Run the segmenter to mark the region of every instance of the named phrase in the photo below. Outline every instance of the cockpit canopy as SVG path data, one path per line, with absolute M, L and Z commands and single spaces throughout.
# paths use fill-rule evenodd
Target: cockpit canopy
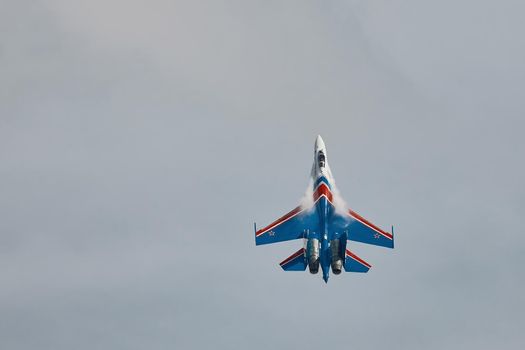
M 326 161 L 324 153 L 321 151 L 319 151 L 318 154 L 318 164 L 319 168 L 323 168 L 325 167 L 325 163 Z

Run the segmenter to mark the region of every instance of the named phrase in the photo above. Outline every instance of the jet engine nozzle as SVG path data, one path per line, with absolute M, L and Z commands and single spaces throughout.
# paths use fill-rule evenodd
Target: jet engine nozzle
M 315 274 L 317 274 L 319 270 L 319 263 L 320 265 L 319 256 L 319 240 L 315 238 L 312 238 L 308 240 L 307 247 L 307 252 L 308 264 L 310 273 Z
M 331 258 L 331 268 L 333 273 L 337 275 L 341 273 L 342 269 L 343 262 L 342 261 L 342 256 L 340 247 L 340 243 L 339 239 L 335 239 L 330 242 Z

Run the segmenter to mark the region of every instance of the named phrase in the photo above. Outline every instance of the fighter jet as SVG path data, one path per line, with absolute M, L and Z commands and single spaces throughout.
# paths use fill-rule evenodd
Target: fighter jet
M 260 245 L 298 239 L 304 239 L 304 246 L 279 264 L 284 271 L 305 271 L 307 266 L 311 274 L 317 274 L 321 266 L 323 281 L 328 282 L 330 266 L 333 273 L 337 275 L 342 271 L 366 273 L 370 269 L 371 265 L 350 251 L 347 246 L 348 241 L 353 241 L 390 248 L 394 247 L 393 225 L 391 234 L 381 229 L 352 210 L 347 208 L 335 189 L 335 183 L 328 163 L 326 148 L 322 138 L 318 136 L 315 143 L 314 152 L 314 161 L 311 173 L 312 191 L 307 192 L 306 197 L 299 206 L 262 229 L 256 230 L 258 225 L 254 224 L 256 245 Z

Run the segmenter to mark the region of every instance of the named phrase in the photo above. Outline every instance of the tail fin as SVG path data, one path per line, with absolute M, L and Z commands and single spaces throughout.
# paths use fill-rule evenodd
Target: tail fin
M 371 265 L 347 249 L 346 251 L 345 262 L 344 267 L 347 272 L 355 272 L 366 273 L 370 269 Z
M 303 271 L 305 270 L 307 265 L 305 252 L 305 248 L 301 248 L 296 252 L 286 259 L 280 263 L 280 266 L 286 271 Z

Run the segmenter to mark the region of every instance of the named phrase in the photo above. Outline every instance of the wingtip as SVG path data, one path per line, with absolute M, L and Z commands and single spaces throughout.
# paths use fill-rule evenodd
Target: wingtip
M 392 240 L 392 250 L 394 247 L 394 227 L 392 224 L 391 228 Z

